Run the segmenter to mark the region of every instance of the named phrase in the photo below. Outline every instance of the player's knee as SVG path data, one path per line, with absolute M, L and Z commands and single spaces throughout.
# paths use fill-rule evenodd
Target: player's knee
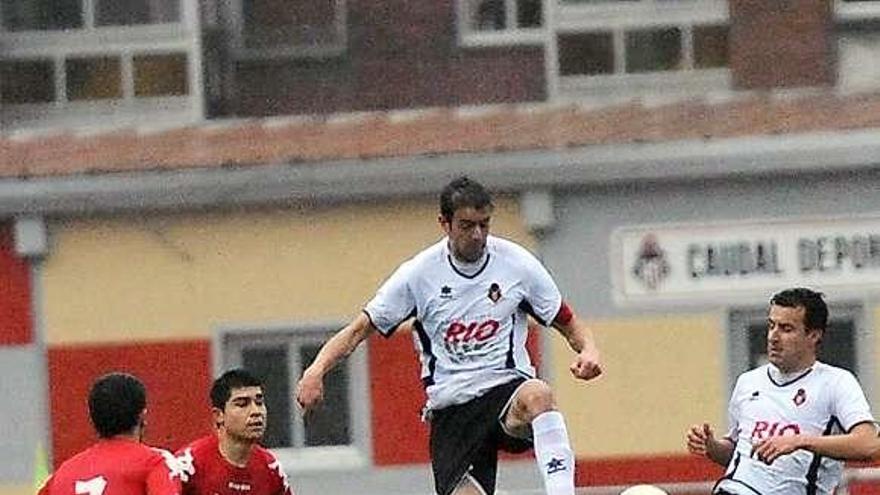
M 555 409 L 554 399 L 552 391 L 548 384 L 540 380 L 529 380 L 522 385 L 517 395 L 517 399 L 529 421 L 541 413 Z

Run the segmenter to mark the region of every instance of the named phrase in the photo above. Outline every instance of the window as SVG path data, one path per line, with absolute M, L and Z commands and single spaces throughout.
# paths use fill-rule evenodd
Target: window
M 320 328 L 230 331 L 222 333 L 222 369 L 239 366 L 248 369 L 264 381 L 268 414 L 268 426 L 264 443 L 282 456 L 294 459 L 284 465 L 308 468 L 317 466 L 327 470 L 327 456 L 333 456 L 331 467 L 351 467 L 365 462 L 368 450 L 366 409 L 368 385 L 364 349 L 358 350 L 345 362 L 339 365 L 324 378 L 324 401 L 319 409 L 305 417 L 297 411 L 294 396 L 295 386 L 304 369 L 313 361 L 323 343 L 336 329 Z
M 0 12 L 2 16 L 4 29 L 8 31 L 52 31 L 70 29 L 81 29 L 99 26 L 124 26 L 150 24 L 177 23 L 181 20 L 181 0 L 0 0 Z
M 727 46 L 728 28 L 724 25 L 700 25 L 696 26 L 671 26 L 625 29 L 617 31 L 591 31 L 560 34 L 558 38 L 559 70 L 561 75 L 637 74 L 726 67 L 728 62 L 728 51 Z
M 38 59 L 36 60 L 0 60 L 0 101 L 4 104 L 14 104 L 47 103 L 55 100 L 55 88 L 53 80 L 54 65 L 51 60 Z
M 556 84 L 560 96 L 595 97 L 601 98 L 611 96 L 631 97 L 635 94 L 692 93 L 696 91 L 729 90 L 731 85 L 728 67 L 728 9 L 726 0 L 560 0 L 553 15 L 555 40 L 556 70 L 550 69 L 551 84 Z
M 336 54 L 345 49 L 345 19 L 344 0 L 291 1 L 285 0 L 266 0 L 260 1 L 238 0 L 233 3 L 237 52 L 243 57 L 308 56 L 320 56 Z
M 187 59 L 185 54 L 170 54 L 164 55 L 146 54 L 133 57 L 134 85 L 134 93 L 135 97 L 159 96 L 180 96 L 188 93 L 187 82 Z
M 862 330 L 861 318 L 862 312 L 860 307 L 853 305 L 829 305 L 829 320 L 824 339 L 819 349 L 818 360 L 850 370 L 862 381 L 863 387 L 867 388 L 866 380 L 869 374 L 863 372 L 871 358 L 868 354 L 867 335 Z M 735 310 L 730 315 L 730 353 L 731 377 L 734 378 L 744 371 L 766 363 L 766 352 L 767 316 L 766 309 L 756 310 Z
M 182 96 L 188 94 L 188 64 L 187 55 L 183 53 L 161 54 L 136 54 L 132 55 L 72 56 L 62 59 L 63 63 L 58 70 L 52 60 L 0 60 L 0 73 L 4 82 L 0 87 L 0 101 L 11 104 L 26 104 L 60 102 L 75 102 L 109 100 L 131 100 L 135 98 L 154 96 Z M 63 81 L 63 91 L 57 95 L 55 89 L 59 81 Z M 130 88 L 124 81 L 133 81 Z
M 520 43 L 542 43 L 544 38 L 542 31 L 544 24 L 544 6 L 542 0 L 459 0 L 459 28 L 462 42 L 467 45 L 482 45 Z
M 84 24 L 81 0 L 0 0 L 0 14 L 3 20 L 2 27 L 8 31 L 45 30 L 57 30 L 81 28 Z
M 171 23 L 180 21 L 180 0 L 92 0 L 95 5 L 95 26 L 118 26 Z
M 203 118 L 201 31 L 198 24 L 198 0 L 0 0 L 0 121 L 15 129 L 54 127 L 103 127 L 189 123 Z

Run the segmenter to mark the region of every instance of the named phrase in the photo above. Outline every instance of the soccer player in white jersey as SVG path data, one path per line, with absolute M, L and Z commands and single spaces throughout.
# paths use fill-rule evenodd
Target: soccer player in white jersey
M 849 371 L 817 361 L 817 349 L 825 335 L 828 311 L 821 294 L 805 288 L 794 288 L 777 293 L 770 301 L 767 336 L 767 364 L 743 373 L 737 380 L 729 405 L 729 431 L 725 437 L 716 438 L 710 425 L 705 423 L 691 427 L 686 436 L 688 450 L 727 467 L 725 475 L 716 483 L 713 493 L 739 495 L 830 495 L 841 480 L 844 460 L 866 460 L 880 455 L 880 441 L 877 428 L 864 394 L 856 379 Z
M 575 378 L 589 380 L 602 374 L 599 355 L 590 331 L 564 301 L 550 274 L 530 252 L 515 243 L 488 234 L 493 207 L 491 196 L 479 183 L 463 176 L 450 182 L 441 193 L 439 222 L 446 236 L 401 265 L 385 282 L 361 313 L 349 324 L 328 340 L 303 374 L 297 388 L 297 401 L 307 411 L 322 399 L 324 375 L 375 331 L 387 337 L 405 322 L 413 327 L 413 340 L 421 362 L 421 376 L 427 395 L 425 417 L 431 422 L 430 448 L 437 495 L 493 495 L 495 488 L 498 450 L 521 452 L 533 446 L 548 495 L 574 495 L 574 462 L 563 417 L 555 408 L 554 397 L 548 384 L 537 378 L 525 347 L 528 315 L 544 325 L 554 326 L 577 354 L 569 369 Z

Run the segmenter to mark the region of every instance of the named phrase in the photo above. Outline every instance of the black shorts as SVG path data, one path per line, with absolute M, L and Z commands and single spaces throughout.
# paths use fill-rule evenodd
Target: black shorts
M 483 395 L 463 404 L 455 405 L 432 411 L 430 444 L 435 490 L 438 495 L 450 495 L 464 476 L 469 473 L 480 485 L 487 495 L 494 495 L 497 466 L 497 452 L 501 450 L 514 453 L 524 452 L 532 447 L 532 440 L 510 436 L 502 428 L 502 415 L 514 392 L 526 379 L 519 378 L 491 389 Z

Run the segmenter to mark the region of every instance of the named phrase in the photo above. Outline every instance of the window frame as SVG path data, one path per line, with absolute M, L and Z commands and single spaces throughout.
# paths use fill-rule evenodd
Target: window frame
M 516 26 L 517 0 L 504 0 L 507 25 L 512 27 L 508 27 L 502 30 L 484 31 L 470 29 L 471 20 L 468 14 L 470 5 L 481 0 L 456 0 L 456 25 L 459 46 L 468 47 L 485 47 L 519 45 L 542 45 L 547 44 L 550 7 L 551 3 L 556 0 L 540 0 L 542 12 L 542 25 L 535 28 L 520 28 Z
M 281 58 L 323 58 L 339 56 L 347 50 L 348 37 L 347 26 L 347 10 L 345 0 L 333 0 L 335 3 L 336 17 L 334 25 L 337 36 L 336 42 L 317 46 L 297 45 L 269 48 L 249 48 L 244 45 L 244 2 L 249 0 L 231 0 L 228 4 L 228 29 L 230 33 L 231 53 L 235 59 L 246 59 L 257 60 Z
M 829 324 L 834 321 L 846 320 L 851 321 L 853 326 L 855 351 L 854 356 L 858 379 L 867 396 L 871 398 L 874 382 L 873 348 L 874 337 L 867 310 L 869 304 L 851 301 L 832 302 L 828 300 L 829 316 Z M 728 373 L 729 381 L 727 390 L 732 391 L 738 376 L 749 369 L 749 336 L 742 329 L 752 325 L 767 325 L 767 307 L 732 307 L 728 313 L 727 323 Z
M 667 0 L 630 0 L 626 2 L 613 1 L 596 4 L 573 4 L 555 0 L 557 12 L 551 17 L 558 20 L 552 29 L 551 66 L 548 72 L 548 79 L 555 89 L 551 93 L 557 98 L 572 98 L 582 101 L 592 98 L 602 101 L 612 98 L 628 99 L 634 96 L 706 93 L 723 94 L 732 93 L 732 71 L 728 68 L 696 68 L 693 41 L 694 28 L 705 25 L 730 25 L 728 0 L 682 0 L 672 3 Z M 683 67 L 679 70 L 631 73 L 625 71 L 626 55 L 626 32 L 663 28 L 678 28 L 682 34 L 681 58 Z M 608 74 L 580 75 L 561 75 L 557 43 L 559 34 L 611 33 L 615 72 Z
M 351 443 L 343 446 L 297 447 L 275 448 L 271 449 L 289 472 L 339 471 L 365 468 L 372 463 L 372 448 L 370 424 L 371 412 L 369 390 L 370 386 L 367 345 L 361 345 L 344 361 L 338 365 L 348 367 L 348 391 Z M 225 370 L 242 365 L 242 350 L 246 347 L 261 347 L 288 344 L 288 370 L 291 388 L 295 386 L 301 373 L 294 367 L 308 363 L 297 363 L 299 345 L 323 341 L 345 324 L 335 322 L 326 324 L 301 324 L 226 326 L 219 328 L 213 341 L 214 373 L 217 377 Z M 290 390 L 288 396 L 290 410 L 293 415 L 291 427 L 299 431 L 302 427 L 302 415 L 294 401 L 294 390 Z
M 179 18 L 178 22 L 135 25 L 107 26 L 95 26 L 94 0 L 81 0 L 84 22 L 82 28 L 67 30 L 35 30 L 7 31 L 0 20 L 0 46 L 5 47 L 0 54 L 0 60 L 46 59 L 52 61 L 55 92 L 55 99 L 51 102 L 4 104 L 0 112 L 0 121 L 4 126 L 19 127 L 70 126 L 87 127 L 95 125 L 102 127 L 148 123 L 152 125 L 159 116 L 165 126 L 193 122 L 203 118 L 204 112 L 201 62 L 201 47 L 197 0 L 179 0 Z M 121 98 L 70 101 L 67 95 L 65 68 L 67 59 L 98 57 L 120 57 L 122 92 Z M 182 53 L 187 59 L 186 94 L 173 96 L 134 96 L 133 56 L 162 55 Z
M 869 0 L 857 2 L 846 2 L 842 0 L 834 0 L 834 11 L 838 20 L 850 21 L 855 20 L 873 20 L 880 19 L 880 0 Z

